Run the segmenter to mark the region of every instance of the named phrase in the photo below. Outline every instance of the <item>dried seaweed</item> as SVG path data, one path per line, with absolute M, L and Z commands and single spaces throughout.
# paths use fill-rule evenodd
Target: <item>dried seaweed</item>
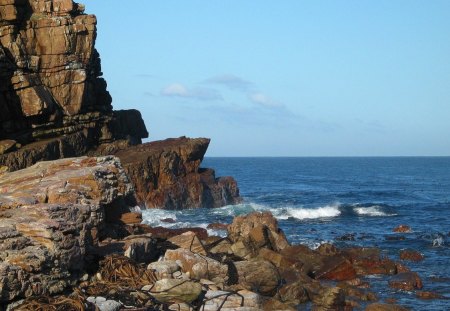
M 54 297 L 50 297 L 44 296 L 36 297 L 32 297 L 25 299 L 23 303 L 16 307 L 12 309 L 15 311 L 81 311 L 90 310 L 95 311 L 99 309 L 92 304 L 87 304 L 85 298 L 77 293 L 75 293 L 69 297 L 62 296 Z
M 141 288 L 142 286 L 154 284 L 157 279 L 154 273 L 140 266 L 128 257 L 115 254 L 107 257 L 100 262 L 100 268 L 99 272 L 101 276 L 102 281 L 117 284 L 123 286 L 135 288 Z

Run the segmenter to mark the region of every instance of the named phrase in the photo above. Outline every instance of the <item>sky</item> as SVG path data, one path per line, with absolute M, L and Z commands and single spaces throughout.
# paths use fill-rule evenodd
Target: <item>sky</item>
M 450 0 L 419 1 L 415 0 L 318 0 L 248 1 L 226 0 L 155 1 L 151 0 L 81 0 L 86 6 L 86 13 L 95 14 L 98 20 L 97 48 L 102 58 L 102 70 L 112 96 L 114 109 L 140 109 L 150 134 L 149 141 L 181 136 L 212 138 L 207 156 L 450 156 Z

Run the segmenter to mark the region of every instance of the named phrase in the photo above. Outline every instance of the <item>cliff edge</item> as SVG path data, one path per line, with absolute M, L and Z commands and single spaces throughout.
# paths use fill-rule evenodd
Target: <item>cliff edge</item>
M 149 136 L 139 110 L 114 111 L 106 82 L 102 77 L 100 57 L 95 47 L 96 31 L 96 16 L 84 13 L 84 5 L 68 0 L 0 0 L 0 111 L 0 171 L 14 171 L 26 168 L 38 162 L 87 155 L 98 155 L 117 154 L 137 188 L 141 206 L 178 209 L 189 207 L 216 207 L 240 201 L 236 182 L 231 178 L 216 179 L 213 170 L 199 168 L 210 140 L 191 140 L 184 138 L 141 145 L 141 139 Z M 141 177 L 141 168 L 147 174 Z

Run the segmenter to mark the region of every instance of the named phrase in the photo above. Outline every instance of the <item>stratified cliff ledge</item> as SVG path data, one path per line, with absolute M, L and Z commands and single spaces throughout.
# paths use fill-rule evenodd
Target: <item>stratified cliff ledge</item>
M 99 53 L 95 50 L 96 26 L 96 16 L 84 14 L 84 6 L 69 0 L 0 0 L 0 171 L 14 171 L 26 168 L 38 162 L 71 157 L 117 154 L 134 184 L 140 206 L 176 209 L 195 207 L 216 207 L 240 202 L 239 193 L 236 182 L 231 177 L 216 178 L 212 169 L 200 169 L 200 165 L 209 143 L 209 139 L 175 139 L 141 145 L 141 139 L 149 136 L 139 110 L 112 111 L 112 100 L 106 88 L 106 83 L 102 76 Z
M 135 187 L 139 204 L 148 208 L 154 208 L 163 207 L 167 209 L 181 209 L 185 207 L 195 208 L 202 207 L 206 208 L 213 207 L 219 207 L 240 202 L 239 191 L 236 181 L 231 177 L 216 178 L 214 170 L 199 168 L 210 141 L 206 138 L 191 139 L 184 137 L 170 139 L 129 147 L 122 149 L 115 144 L 104 145 L 94 152 L 98 155 L 113 154 L 118 157 L 131 179 Z

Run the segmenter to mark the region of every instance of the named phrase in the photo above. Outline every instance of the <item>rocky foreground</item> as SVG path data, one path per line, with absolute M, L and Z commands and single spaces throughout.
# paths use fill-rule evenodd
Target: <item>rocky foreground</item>
M 377 295 L 370 291 L 370 284 L 361 278 L 370 275 L 386 275 L 389 286 L 400 290 L 417 291 L 418 295 L 431 298 L 432 293 L 421 292 L 422 282 L 419 276 L 400 263 L 381 256 L 378 248 L 360 248 L 338 249 L 330 244 L 323 244 L 316 251 L 302 245 L 290 245 L 271 213 L 258 213 L 237 217 L 227 227 L 227 237 L 208 236 L 206 230 L 201 228 L 179 229 L 152 228 L 141 223 L 141 215 L 136 210 L 137 201 L 132 184 L 118 158 L 113 156 L 73 158 L 39 163 L 27 169 L 0 175 L 0 310 L 295 310 L 302 308 L 317 310 L 351 310 L 366 306 L 364 310 L 407 310 L 401 306 L 377 302 Z

